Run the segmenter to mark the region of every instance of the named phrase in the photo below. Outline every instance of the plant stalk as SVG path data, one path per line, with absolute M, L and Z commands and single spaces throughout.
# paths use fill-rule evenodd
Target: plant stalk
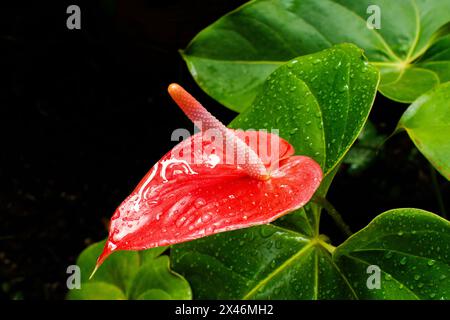
M 341 215 L 335 208 L 326 198 L 317 196 L 314 196 L 313 201 L 314 202 L 319 205 L 326 210 L 327 213 L 329 214 L 336 224 L 344 234 L 348 237 L 352 235 L 353 234 L 349 226 L 346 224 Z

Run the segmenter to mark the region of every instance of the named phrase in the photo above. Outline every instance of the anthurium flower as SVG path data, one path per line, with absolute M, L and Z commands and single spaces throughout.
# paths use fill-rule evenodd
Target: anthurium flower
M 98 259 L 97 266 L 101 264 L 108 255 L 117 250 L 138 250 L 179 243 L 226 231 L 268 223 L 285 214 L 300 208 L 308 202 L 320 184 L 322 177 L 321 167 L 312 159 L 305 156 L 294 156 L 294 149 L 289 143 L 277 135 L 261 131 L 242 131 L 228 129 L 205 109 L 198 101 L 177 84 L 170 84 L 168 91 L 171 96 L 189 118 L 201 127 L 202 131 L 183 141 L 156 163 L 132 192 L 117 209 L 111 219 L 108 240 L 101 255 Z

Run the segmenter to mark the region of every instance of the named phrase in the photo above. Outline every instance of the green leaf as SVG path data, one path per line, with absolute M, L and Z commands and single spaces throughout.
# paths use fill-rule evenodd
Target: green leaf
M 95 282 L 91 283 L 83 283 L 81 290 L 74 289 L 69 291 L 67 299 L 72 300 L 123 300 L 127 299 L 122 290 L 115 286 L 114 285 L 102 282 Z
M 350 238 L 334 251 L 334 259 L 349 280 L 358 296 L 362 299 L 450 299 L 450 223 L 437 215 L 418 209 L 396 209 L 382 214 L 376 218 L 365 228 Z M 368 276 L 366 272 L 368 265 L 377 265 L 382 271 L 381 288 L 369 290 L 366 285 Z
M 423 62 L 418 63 L 425 68 L 433 71 L 438 75 L 442 82 L 450 81 L 450 35 L 446 35 L 434 43 L 426 53 L 423 58 Z
M 340 161 L 358 136 L 368 116 L 375 96 L 378 80 L 378 73 L 375 68 L 367 64 L 361 50 L 352 44 L 342 44 L 315 54 L 297 58 L 282 66 L 269 76 L 263 87 L 263 91 L 256 99 L 252 107 L 248 109 L 233 120 L 229 127 L 246 129 L 255 128 L 273 128 L 279 130 L 279 135 L 289 141 L 299 154 L 310 156 L 316 160 L 321 166 L 325 175 L 331 172 Z
M 150 262 L 150 263 L 163 254 L 168 248 L 169 247 L 156 247 L 149 250 L 147 250 L 139 251 L 141 265 L 143 265 Z
M 170 300 L 174 298 L 165 291 L 158 289 L 152 289 L 147 291 L 146 291 L 137 298 L 137 300 Z
M 135 277 L 136 281 L 132 283 L 129 294 L 130 298 L 135 299 L 151 298 L 154 299 L 169 299 L 184 300 L 191 299 L 191 290 L 189 285 L 184 278 L 170 270 L 169 265 L 170 264 L 168 256 L 160 256 L 152 261 L 144 264 L 137 273 Z
M 278 226 L 298 232 L 309 237 L 313 237 L 318 231 L 316 227 L 318 224 L 315 219 L 315 215 L 312 208 L 312 204 L 308 203 L 302 208 L 287 215 L 281 217 L 272 223 Z
M 175 246 L 171 251 L 173 267 L 187 278 L 191 284 L 196 298 L 203 299 L 393 299 L 450 299 L 450 223 L 436 215 L 417 209 L 397 209 L 385 213 L 379 216 L 365 228 L 357 233 L 336 249 L 325 242 L 323 237 L 310 238 L 296 232 L 271 225 L 250 228 L 220 234 Z M 366 285 L 368 278 L 367 267 L 372 264 L 378 266 L 382 273 L 380 289 L 369 289 Z
M 192 75 L 203 90 L 222 104 L 236 111 L 241 112 L 251 105 L 268 75 L 279 66 L 295 57 L 316 52 L 342 42 L 351 42 L 364 49 L 369 60 L 380 69 L 382 76 L 379 90 L 390 99 L 403 102 L 412 102 L 421 94 L 431 89 L 441 81 L 446 81 L 450 78 L 449 39 L 447 25 L 450 21 L 450 1 L 443 0 L 284 0 L 253 0 L 226 15 L 199 33 L 182 53 Z M 371 29 L 367 28 L 367 21 L 371 14 L 366 11 L 370 5 L 377 5 L 381 12 L 381 29 Z
M 338 298 L 347 299 L 353 296 L 350 287 L 346 285 L 345 279 L 339 276 L 339 272 L 333 264 L 330 256 L 322 247 L 301 234 L 272 225 L 266 225 L 216 235 L 176 246 L 172 250 L 172 261 L 174 269 L 185 275 L 191 284 L 197 299 L 325 299 Z
M 435 89 L 426 93 L 416 100 L 406 111 L 401 118 L 399 124 L 399 128 L 405 129 L 417 147 L 424 155 L 443 176 L 450 180 L 450 85 L 450 81 L 439 86 Z
M 169 258 L 165 255 L 161 255 L 168 247 L 160 247 L 139 252 L 135 251 L 119 251 L 112 254 L 102 265 L 95 274 L 91 280 L 88 279 L 104 246 L 105 241 L 101 241 L 90 246 L 81 253 L 77 260 L 77 264 L 80 268 L 81 274 L 81 289 L 73 289 L 68 292 L 67 299 L 74 300 L 89 300 L 93 299 L 100 300 L 133 299 L 192 299 L 190 287 L 186 280 L 178 274 L 170 270 L 169 265 Z
M 350 44 L 342 44 L 317 53 L 297 58 L 280 67 L 270 75 L 264 84 L 262 93 L 256 98 L 252 107 L 247 109 L 232 121 L 229 127 L 246 129 L 257 128 L 273 128 L 279 130 L 278 134 L 292 144 L 298 154 L 309 156 L 316 160 L 321 166 L 324 173 L 324 179 L 317 194 L 324 196 L 333 178 L 337 167 L 359 134 L 365 123 L 371 108 L 374 99 L 379 78 L 376 68 L 368 64 L 360 49 Z M 311 207 L 309 218 L 313 230 L 317 231 L 319 209 Z

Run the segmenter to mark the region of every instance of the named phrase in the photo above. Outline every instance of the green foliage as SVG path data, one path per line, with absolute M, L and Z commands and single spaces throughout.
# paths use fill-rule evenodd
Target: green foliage
M 255 100 L 253 106 L 240 114 L 229 126 L 236 128 L 248 129 L 253 128 L 278 128 L 280 136 L 284 138 L 292 144 L 298 154 L 310 156 L 320 164 L 324 173 L 324 180 L 317 194 L 324 196 L 333 178 L 337 167 L 359 134 L 365 123 L 371 108 L 374 99 L 379 78 L 376 68 L 368 64 L 360 49 L 350 44 L 342 44 L 321 52 L 297 58 L 280 67 L 272 74 L 268 78 L 263 86 L 263 91 Z M 317 233 L 320 209 L 314 205 L 306 213 L 312 228 Z M 300 218 L 291 216 L 287 220 Z
M 183 274 L 191 284 L 196 298 L 201 299 L 450 299 L 450 223 L 440 217 L 428 212 L 416 209 L 396 209 L 382 214 L 376 218 L 365 228 L 351 237 L 339 247 L 334 248 L 321 237 L 312 238 L 297 232 L 270 225 L 223 233 L 191 242 L 175 246 L 172 253 L 173 268 Z M 369 275 L 367 269 L 369 265 L 376 265 L 381 269 L 380 289 L 368 289 L 367 282 Z
M 410 102 L 439 83 L 450 79 L 450 58 L 448 29 L 445 25 L 450 22 L 450 2 L 439 0 L 298 0 L 253 0 L 221 18 L 198 34 L 182 53 L 193 76 L 202 89 L 222 104 L 236 111 L 241 112 L 251 105 L 265 80 L 276 68 L 295 57 L 312 53 L 343 42 L 351 42 L 362 48 L 371 63 L 377 66 L 381 72 L 381 82 L 379 90 L 390 99 L 402 102 Z M 367 24 L 368 17 L 367 8 L 371 5 L 377 5 L 381 11 L 381 29 L 368 29 Z
M 319 199 L 324 198 L 341 162 L 349 163 L 351 172 L 358 172 L 370 164 L 384 139 L 367 120 L 377 89 L 390 99 L 402 102 L 413 102 L 400 119 L 398 129 L 405 129 L 418 148 L 441 173 L 450 181 L 450 81 L 450 56 L 450 1 L 434 0 L 253 0 L 223 17 L 197 35 L 182 54 L 195 80 L 210 96 L 241 114 L 229 124 L 231 128 L 252 129 L 278 129 L 280 135 L 293 145 L 297 154 L 310 156 L 320 164 L 324 173 L 324 179 L 313 202 L 271 224 L 228 232 L 173 246 L 170 255 L 172 268 L 187 278 L 197 299 L 450 299 L 450 223 L 436 215 L 419 209 L 395 209 L 379 215 L 366 227 L 335 248 L 319 230 L 321 207 Z M 141 252 L 117 252 L 107 260 L 91 281 L 87 279 L 103 246 L 100 242 L 84 250 L 76 263 L 82 268 L 82 289 L 69 291 L 68 299 L 191 299 L 192 295 L 188 282 L 169 268 L 169 257 L 162 254 L 166 248 L 157 248 Z M 368 5 L 378 5 L 381 10 L 381 29 L 369 29 L 366 24 Z M 374 265 L 381 271 L 381 285 L 379 289 L 368 287 L 368 267 Z
M 443 176 L 450 180 L 450 81 L 437 87 L 436 89 L 426 93 L 416 100 L 406 111 L 401 118 L 399 124 L 399 128 L 406 130 L 409 135 L 417 147 L 424 155 Z
M 310 213 L 321 209 L 311 203 L 301 210 L 277 222 L 277 226 L 268 225 L 225 233 L 175 246 L 171 253 L 174 269 L 186 276 L 193 288 L 195 297 L 201 299 L 383 299 L 449 298 L 450 293 L 448 256 L 449 252 L 449 223 L 430 213 L 415 209 L 397 209 L 381 215 L 365 228 L 336 249 L 326 241 L 326 237 L 318 233 L 318 216 Z M 315 54 L 297 58 L 276 70 L 266 81 L 261 94 L 255 99 L 254 105 L 243 112 L 231 123 L 231 127 L 248 128 L 279 128 L 281 136 L 290 141 L 299 153 L 311 156 L 321 165 L 327 178 L 319 194 L 325 194 L 337 167 L 359 134 L 367 118 L 375 93 L 378 80 L 377 70 L 365 63 L 360 50 L 354 46 L 344 44 Z M 378 265 L 381 270 L 382 289 L 368 289 L 366 282 L 368 277 L 367 268 L 370 264 Z M 372 143 L 376 134 L 368 127 L 360 140 Z M 416 246 L 408 245 L 412 240 L 417 242 Z
M 132 251 L 120 251 L 113 254 L 107 259 L 91 280 L 88 279 L 96 263 L 98 257 L 102 251 L 105 241 L 101 241 L 90 246 L 83 251 L 77 260 L 77 264 L 81 270 L 81 289 L 73 289 L 69 291 L 67 298 L 71 300 L 90 300 L 157 299 L 191 299 L 192 297 L 190 286 L 186 280 L 178 274 L 170 270 L 169 263 L 170 264 L 168 255 L 161 255 L 167 248 L 161 247 L 138 252 Z
M 352 44 L 343 44 L 317 53 L 297 58 L 280 67 L 270 75 L 264 84 L 262 94 L 257 97 L 252 107 L 240 114 L 229 126 L 246 129 L 253 128 L 278 128 L 280 136 L 291 142 L 298 154 L 310 156 L 320 164 L 325 175 L 329 174 L 340 161 L 358 136 L 369 114 L 375 95 L 378 82 L 378 73 L 376 68 L 367 64 L 361 50 Z
M 422 210 L 414 209 L 395 209 L 382 214 L 377 217 L 367 226 L 338 247 L 334 253 L 333 258 L 345 274 L 359 297 L 363 299 L 450 299 L 450 223 L 438 216 Z M 379 290 L 367 290 L 366 284 L 367 276 L 364 272 L 369 265 L 378 265 L 383 273 L 382 284 Z

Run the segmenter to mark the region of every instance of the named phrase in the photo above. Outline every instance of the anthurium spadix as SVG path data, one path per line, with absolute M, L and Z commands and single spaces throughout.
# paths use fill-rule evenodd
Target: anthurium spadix
M 322 174 L 320 166 L 311 158 L 303 156 L 294 156 L 294 149 L 289 143 L 278 136 L 264 131 L 244 131 L 228 129 L 178 84 L 170 84 L 168 92 L 184 112 L 202 131 L 184 140 L 155 164 L 133 191 L 116 210 L 111 220 L 108 240 L 98 260 L 98 267 L 108 255 L 117 250 L 138 250 L 179 243 L 226 231 L 268 223 L 283 215 L 301 207 L 309 201 L 321 182 Z

